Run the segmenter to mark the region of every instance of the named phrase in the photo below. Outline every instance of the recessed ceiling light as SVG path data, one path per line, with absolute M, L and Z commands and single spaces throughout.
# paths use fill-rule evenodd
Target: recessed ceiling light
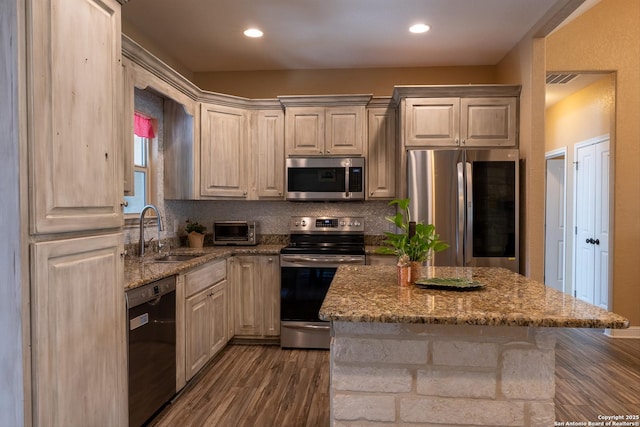
M 245 29 L 244 34 L 245 36 L 253 38 L 258 38 L 263 36 L 263 32 L 260 30 L 256 28 L 250 28 L 246 30 Z
M 420 23 L 414 25 L 409 28 L 409 32 L 417 34 L 424 33 L 430 30 L 430 26 L 425 24 Z

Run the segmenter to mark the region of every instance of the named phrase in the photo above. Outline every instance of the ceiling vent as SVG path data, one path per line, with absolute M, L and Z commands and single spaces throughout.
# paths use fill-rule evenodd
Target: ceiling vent
M 548 74 L 546 78 L 546 84 L 565 84 L 569 83 L 579 76 L 578 74 L 564 73 L 557 73 L 555 74 Z

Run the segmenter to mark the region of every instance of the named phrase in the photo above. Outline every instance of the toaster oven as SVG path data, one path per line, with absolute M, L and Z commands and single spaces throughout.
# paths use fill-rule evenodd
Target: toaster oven
M 214 221 L 213 226 L 213 245 L 257 245 L 257 225 L 255 221 Z

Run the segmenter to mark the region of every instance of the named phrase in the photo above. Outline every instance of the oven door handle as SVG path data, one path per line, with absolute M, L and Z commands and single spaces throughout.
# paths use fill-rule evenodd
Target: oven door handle
M 304 324 L 306 325 L 286 325 L 286 327 L 290 329 L 307 330 L 330 330 L 330 326 L 328 325 L 327 325 L 326 325 Z
M 357 264 L 362 265 L 366 262 L 363 256 L 343 256 L 332 258 L 328 258 L 308 256 L 281 256 L 281 267 L 317 267 L 321 265 L 328 266 L 336 266 L 342 264 Z

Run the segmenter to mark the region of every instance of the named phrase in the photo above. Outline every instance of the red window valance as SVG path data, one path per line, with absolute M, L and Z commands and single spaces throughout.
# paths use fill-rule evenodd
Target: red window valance
M 134 132 L 136 136 L 147 138 L 154 138 L 155 134 L 154 133 L 152 120 L 136 113 L 134 115 Z

